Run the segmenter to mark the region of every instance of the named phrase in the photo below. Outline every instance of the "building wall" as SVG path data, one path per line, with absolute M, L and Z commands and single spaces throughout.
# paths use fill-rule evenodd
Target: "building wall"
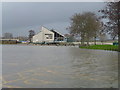
M 37 34 L 34 36 L 33 37 L 33 43 L 37 43 L 46 42 L 53 42 L 54 40 L 54 33 L 50 31 L 46 28 L 42 27 L 42 28 L 41 32 Z M 49 36 L 52 36 L 50 39 Z
M 42 34 L 42 32 L 39 33 L 32 37 L 34 38 L 32 39 L 33 41 L 33 43 L 39 43 L 43 41 Z
M 53 42 L 54 40 L 54 33 L 43 27 L 42 27 L 43 39 L 43 41 L 48 42 Z M 52 38 L 51 39 L 47 39 L 47 35 L 44 34 L 51 34 L 52 36 Z

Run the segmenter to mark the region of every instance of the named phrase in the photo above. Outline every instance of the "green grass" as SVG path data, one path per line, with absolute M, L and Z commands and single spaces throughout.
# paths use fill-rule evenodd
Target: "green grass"
M 113 45 L 91 45 L 89 46 L 80 46 L 80 48 L 90 49 L 94 49 L 105 50 L 118 51 L 118 46 L 116 45 L 117 46 Z

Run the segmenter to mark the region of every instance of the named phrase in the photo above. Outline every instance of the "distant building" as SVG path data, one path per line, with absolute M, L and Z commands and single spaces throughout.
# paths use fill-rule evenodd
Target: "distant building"
M 67 34 L 65 34 L 66 39 L 67 37 L 67 42 L 75 42 L 76 40 L 73 35 Z
M 5 44 L 17 44 L 18 41 L 19 43 L 19 39 L 0 39 L 0 43 Z
M 0 39 L 0 41 L 14 41 L 19 42 L 19 39 Z
M 41 31 L 37 34 L 33 36 L 32 40 L 34 44 L 35 43 L 39 43 L 46 42 L 46 43 L 53 42 L 65 42 L 66 40 L 65 36 L 58 32 L 54 30 L 50 30 L 44 27 L 42 27 Z

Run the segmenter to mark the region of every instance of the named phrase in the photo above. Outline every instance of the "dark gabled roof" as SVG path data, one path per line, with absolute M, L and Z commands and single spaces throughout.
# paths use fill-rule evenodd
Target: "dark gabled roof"
M 56 33 L 64 37 L 65 37 L 65 36 L 57 31 L 53 30 L 49 30 L 52 31 L 54 33 Z
M 62 36 L 62 37 L 66 37 L 64 35 L 57 31 L 52 29 L 52 30 L 49 29 L 44 26 L 41 27 L 43 27 L 54 33 L 56 33 Z M 40 33 L 41 31 L 38 32 L 38 33 L 34 35 L 34 36 Z

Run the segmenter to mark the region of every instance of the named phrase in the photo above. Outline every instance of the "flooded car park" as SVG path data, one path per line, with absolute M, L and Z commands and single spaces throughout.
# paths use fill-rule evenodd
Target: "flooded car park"
M 77 47 L 71 46 L 42 46 L 22 45 L 3 45 L 2 58 L 2 76 L 3 82 L 2 80 L 3 87 L 10 88 L 61 88 L 117 88 L 118 86 L 118 52 L 114 51 L 97 50 L 93 50 L 81 49 Z

